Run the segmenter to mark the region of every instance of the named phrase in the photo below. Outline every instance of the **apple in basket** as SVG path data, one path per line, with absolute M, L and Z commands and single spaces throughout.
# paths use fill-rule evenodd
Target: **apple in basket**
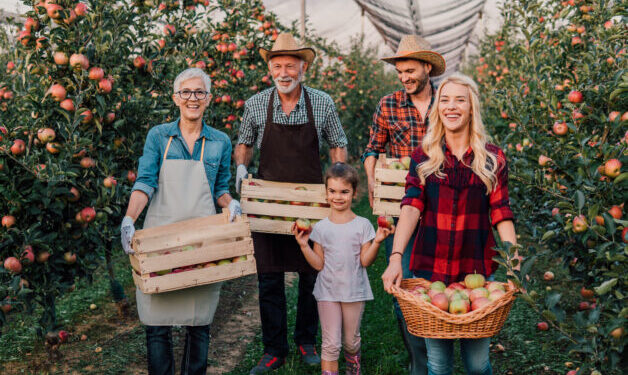
M 429 303 L 431 303 L 431 299 L 427 294 L 423 293 L 419 293 L 418 295 L 419 299 L 421 299 L 426 302 Z
M 471 306 L 471 311 L 474 311 L 479 309 L 491 303 L 491 301 L 487 298 L 483 297 L 479 297 L 472 301 Z
M 475 274 L 469 274 L 465 276 L 465 286 L 470 289 L 474 289 L 476 288 L 483 287 L 485 283 L 485 279 L 483 275 L 481 274 L 473 273 Z
M 486 288 L 488 291 L 490 293 L 497 290 L 500 290 L 505 292 L 505 288 L 504 288 L 503 284 L 502 284 L 498 282 L 488 282 Z
M 479 287 L 481 288 L 476 288 L 472 290 L 469 296 L 470 301 L 472 302 L 479 298 L 488 298 L 490 292 L 485 288 L 483 287 Z
M 449 302 L 445 294 L 443 293 L 435 293 L 431 298 L 431 304 L 444 311 L 448 311 L 449 306 Z
M 446 285 L 441 281 L 436 281 L 430 284 L 430 290 L 436 290 L 434 291 L 444 292 L 446 288 Z
M 465 286 L 460 283 L 456 282 L 452 283 L 446 288 L 449 288 L 457 290 L 464 290 L 465 288 Z
M 456 299 L 450 302 L 449 307 L 449 313 L 457 315 L 464 314 L 468 313 L 470 308 L 469 302 L 461 298 L 462 299 Z
M 491 301 L 495 301 L 502 297 L 506 294 L 504 291 L 500 290 L 496 290 L 492 292 L 489 295 L 488 299 Z

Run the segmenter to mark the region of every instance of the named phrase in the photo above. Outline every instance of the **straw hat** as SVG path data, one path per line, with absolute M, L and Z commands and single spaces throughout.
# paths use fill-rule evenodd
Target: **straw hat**
M 294 38 L 290 33 L 280 33 L 278 36 L 270 51 L 264 48 L 259 48 L 259 52 L 264 61 L 268 62 L 272 57 L 280 55 L 287 55 L 299 57 L 310 65 L 316 55 L 314 49 L 307 47 L 300 47 Z
M 430 72 L 430 76 L 437 76 L 443 74 L 446 68 L 446 64 L 444 58 L 438 53 L 431 50 L 431 45 L 423 38 L 417 35 L 406 35 L 402 37 L 395 55 L 391 57 L 382 58 L 382 60 L 394 65 L 397 59 L 414 59 L 426 62 L 432 64 L 432 69 Z

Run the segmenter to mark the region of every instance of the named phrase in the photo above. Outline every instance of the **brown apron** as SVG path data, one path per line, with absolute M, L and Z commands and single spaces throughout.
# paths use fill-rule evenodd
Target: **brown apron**
M 260 159 L 258 171 L 258 177 L 264 180 L 295 183 L 322 183 L 322 171 L 320 163 L 319 144 L 312 107 L 307 91 L 303 89 L 304 99 L 307 112 L 308 122 L 303 124 L 287 125 L 275 123 L 273 119 L 275 88 L 271 93 L 267 111 L 266 122 L 260 150 Z M 258 273 L 279 272 L 316 272 L 306 261 L 294 236 L 252 232 Z

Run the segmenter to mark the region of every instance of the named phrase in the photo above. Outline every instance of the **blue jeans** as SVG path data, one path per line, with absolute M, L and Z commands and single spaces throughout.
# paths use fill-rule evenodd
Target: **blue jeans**
M 425 339 L 420 337 L 415 336 L 409 333 L 403 315 L 396 298 L 393 298 L 393 305 L 404 344 L 408 353 L 410 361 L 409 375 L 427 375 L 427 355 Z M 413 278 L 414 276 L 409 268 L 411 255 L 413 251 L 414 243 L 418 230 L 418 224 L 415 231 L 409 240 L 402 257 L 402 272 L 403 278 Z M 388 236 L 385 241 L 386 259 L 387 265 L 392 251 L 393 240 L 393 236 Z M 399 220 L 395 218 L 395 226 Z
M 149 375 L 174 375 L 174 357 L 172 341 L 172 326 L 146 326 L 147 351 L 148 369 Z M 202 326 L 186 326 L 186 336 L 181 367 L 181 375 L 206 375 L 209 341 L 209 325 Z
M 489 350 L 490 338 L 484 338 L 480 339 L 460 339 L 462 359 L 467 375 L 492 375 L 492 369 L 489 358 Z M 434 339 L 426 338 L 428 357 L 428 375 L 452 375 L 454 364 L 454 344 L 455 340 L 449 339 Z

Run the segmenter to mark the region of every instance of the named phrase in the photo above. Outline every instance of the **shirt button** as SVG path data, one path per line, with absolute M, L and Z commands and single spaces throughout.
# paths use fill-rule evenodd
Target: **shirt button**
M 455 228 L 455 224 L 453 222 L 451 225 L 452 230 L 453 229 Z

